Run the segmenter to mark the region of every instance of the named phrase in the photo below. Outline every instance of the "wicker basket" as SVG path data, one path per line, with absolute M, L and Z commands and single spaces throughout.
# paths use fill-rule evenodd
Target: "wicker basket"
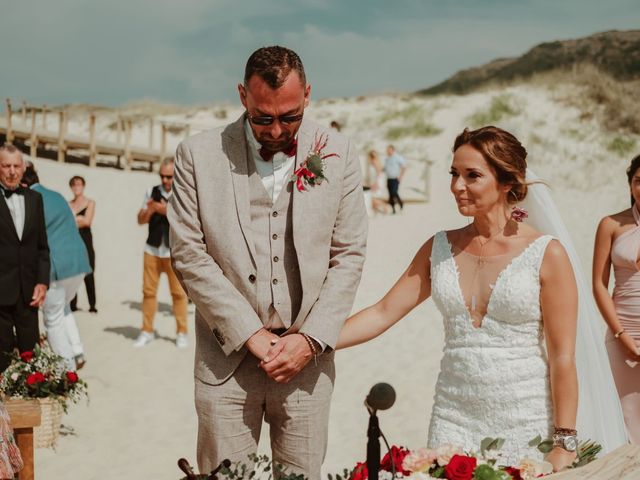
M 57 400 L 50 398 L 40 398 L 39 400 L 41 411 L 41 422 L 40 426 L 34 428 L 34 443 L 36 448 L 54 448 L 59 434 L 63 412 L 62 406 Z

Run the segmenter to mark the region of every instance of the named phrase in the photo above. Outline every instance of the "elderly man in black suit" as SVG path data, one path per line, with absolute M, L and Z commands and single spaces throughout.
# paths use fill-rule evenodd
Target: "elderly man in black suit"
M 10 362 L 8 355 L 17 346 L 20 352 L 32 350 L 39 339 L 38 318 L 38 308 L 43 304 L 49 283 L 50 267 L 49 251 L 45 227 L 43 202 L 40 194 L 19 185 L 26 166 L 21 152 L 11 145 L 2 145 L 0 149 L 0 217 L 0 372 L 4 371 Z

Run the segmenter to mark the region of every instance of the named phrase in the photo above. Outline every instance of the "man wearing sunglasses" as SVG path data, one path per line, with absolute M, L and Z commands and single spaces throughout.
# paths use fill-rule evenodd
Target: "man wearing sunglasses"
M 186 139 L 177 149 L 174 190 L 168 208 L 173 264 L 196 307 L 195 403 L 198 416 L 198 461 L 201 472 L 211 471 L 224 459 L 247 462 L 247 455 L 255 453 L 263 420 L 270 424 L 273 461 L 312 479 L 320 479 L 320 469 L 326 450 L 329 408 L 334 379 L 333 349 L 343 322 L 350 312 L 363 265 L 367 230 L 367 218 L 362 189 L 360 168 L 355 148 L 346 138 L 309 120 L 305 111 L 311 94 L 302 63 L 296 52 L 277 46 L 258 49 L 248 60 L 243 83 L 237 87 L 245 113 L 233 124 Z M 323 175 L 327 180 L 300 191 L 291 177 L 303 164 L 320 136 L 328 136 L 325 156 Z
M 187 315 L 188 299 L 171 265 L 169 242 L 169 224 L 167 218 L 167 202 L 171 194 L 174 175 L 174 158 L 167 158 L 161 164 L 159 171 L 161 183 L 147 190 L 142 206 L 138 214 L 138 225 L 148 224 L 148 234 L 144 250 L 143 283 L 143 300 L 142 304 L 143 322 L 141 330 L 133 345 L 138 348 L 146 346 L 155 338 L 154 327 L 154 319 L 157 308 L 157 292 L 161 273 L 166 273 L 172 300 L 177 332 L 176 345 L 179 349 L 188 347 L 187 330 Z

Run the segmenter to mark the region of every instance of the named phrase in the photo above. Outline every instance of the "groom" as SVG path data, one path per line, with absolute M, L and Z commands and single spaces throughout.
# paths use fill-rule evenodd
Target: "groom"
M 247 462 L 247 455 L 256 452 L 263 418 L 269 424 L 273 460 L 287 467 L 289 472 L 303 473 L 313 479 L 320 478 L 320 469 L 327 447 L 329 405 L 335 377 L 333 351 L 342 323 L 350 312 L 364 261 L 367 221 L 359 163 L 354 145 L 341 135 L 303 118 L 311 93 L 300 58 L 290 49 L 276 46 L 256 50 L 247 62 L 243 84 L 237 86 L 245 113 L 231 125 L 191 137 L 178 146 L 173 191 L 168 211 L 172 260 L 178 274 L 196 308 L 195 403 L 198 416 L 198 462 L 201 472 L 211 471 L 225 458 Z M 264 361 L 276 339 L 283 350 L 274 358 Z M 313 151 L 327 158 L 302 168 Z

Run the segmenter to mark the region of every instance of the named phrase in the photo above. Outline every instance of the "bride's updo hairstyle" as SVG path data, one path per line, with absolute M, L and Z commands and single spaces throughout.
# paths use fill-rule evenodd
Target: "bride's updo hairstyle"
M 527 151 L 515 136 L 506 131 L 494 126 L 488 126 L 473 130 L 466 129 L 456 138 L 453 149 L 453 153 L 460 147 L 468 144 L 482 154 L 485 160 L 493 170 L 499 183 L 503 185 L 512 185 L 511 190 L 507 196 L 507 201 L 512 204 L 523 201 L 527 194 L 526 170 L 527 166 L 526 159 Z

